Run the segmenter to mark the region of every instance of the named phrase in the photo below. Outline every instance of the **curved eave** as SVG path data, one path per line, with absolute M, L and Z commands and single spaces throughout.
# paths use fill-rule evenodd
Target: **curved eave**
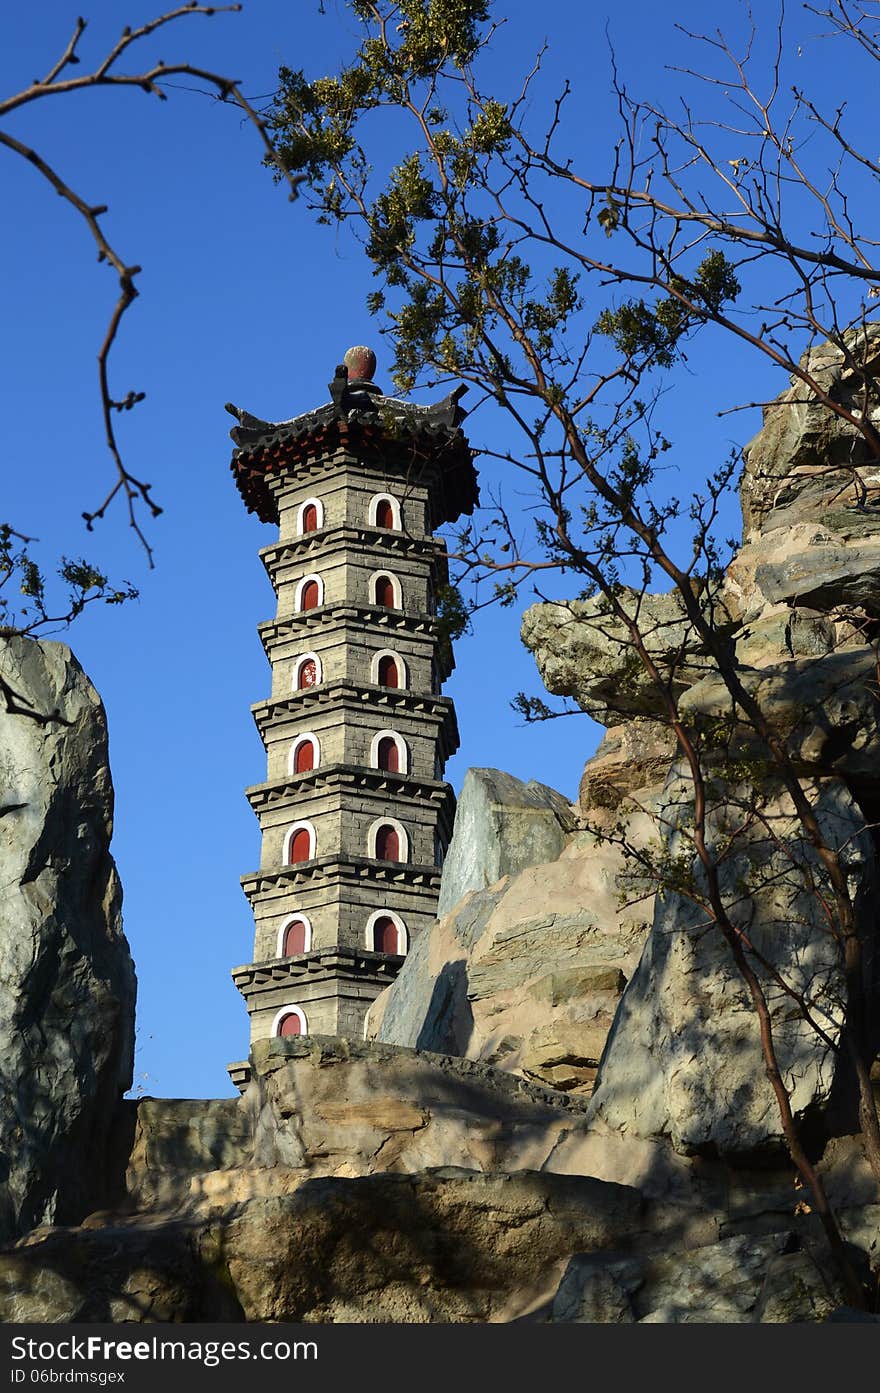
M 242 876 L 240 882 L 247 897 L 251 899 L 260 894 L 281 887 L 304 888 L 311 883 L 332 882 L 349 885 L 365 882 L 378 885 L 399 886 L 415 890 L 421 895 L 433 893 L 439 894 L 441 868 L 435 865 L 409 862 L 385 862 L 360 856 L 346 856 L 338 852 L 332 855 L 294 864 L 266 866 Z
M 343 447 L 354 452 L 381 452 L 383 460 L 409 466 L 414 448 L 420 451 L 428 468 L 436 473 L 434 506 L 439 522 L 453 522 L 462 515 L 470 515 L 479 501 L 477 474 L 473 464 L 474 454 L 460 429 L 431 421 L 429 414 L 411 421 L 398 416 L 391 434 L 374 415 L 346 420 L 324 417 L 320 410 L 278 425 L 268 425 L 265 433 L 236 447 L 230 466 L 237 487 L 247 509 L 265 522 L 278 523 L 277 501 L 269 484 L 307 460 Z
M 403 611 L 382 608 L 332 603 L 261 622 L 257 627 L 258 634 L 271 663 L 273 646 L 293 638 L 314 641 L 314 634 L 309 636 L 309 630 L 336 630 L 378 634 L 384 638 L 390 633 L 398 633 L 436 645 L 432 649 L 442 681 L 446 680 L 456 667 L 451 643 L 440 648 L 436 643 L 437 633 L 436 618 L 426 613 L 408 614 Z
M 424 693 L 407 688 L 387 688 L 338 679 L 290 692 L 284 697 L 272 698 L 252 705 L 251 710 L 260 735 L 265 745 L 269 733 L 275 725 L 285 725 L 300 718 L 310 719 L 316 711 L 328 706 L 356 716 L 367 712 L 387 724 L 400 711 L 411 719 L 426 722 L 429 729 L 438 733 L 444 759 L 450 758 L 459 749 L 459 735 L 453 699 L 438 694 Z
M 400 805 L 407 804 L 437 811 L 449 819 L 449 835 L 456 801 L 452 786 L 446 781 L 381 770 L 367 766 L 332 763 L 296 775 L 292 774 L 245 788 L 245 795 L 255 813 L 278 807 L 294 809 L 298 806 L 303 808 L 308 798 L 350 794 L 363 798 L 372 796 L 383 807 L 391 797 Z

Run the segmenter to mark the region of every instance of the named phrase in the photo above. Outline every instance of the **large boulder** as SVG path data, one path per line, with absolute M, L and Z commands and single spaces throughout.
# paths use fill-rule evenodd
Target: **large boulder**
M 253 1161 L 253 1121 L 240 1097 L 216 1099 L 171 1099 L 144 1097 L 124 1100 L 117 1112 L 114 1128 L 114 1152 L 119 1161 L 118 1175 L 124 1183 L 125 1206 L 142 1210 L 186 1207 L 212 1187 L 216 1188 L 218 1175 L 237 1175 Z M 107 1196 L 111 1202 L 119 1202 L 121 1192 Z
M 395 982 L 370 1007 L 367 1036 L 384 1043 L 451 1054 L 487 1063 L 566 1092 L 589 1094 L 620 995 L 637 962 L 651 918 L 654 888 L 619 842 L 622 828 L 630 845 L 646 847 L 654 836 L 657 804 L 675 744 L 652 722 L 638 721 L 611 730 L 584 770 L 577 812 L 581 828 L 571 831 L 575 811 L 556 793 L 493 771 L 469 771 L 458 810 L 453 844 L 461 846 L 461 856 L 447 859 L 443 882 L 450 899 L 462 886 L 469 892 L 414 943 Z M 473 889 L 462 871 L 471 842 L 480 847 L 479 866 L 507 864 L 510 872 L 484 888 Z M 550 852 L 556 859 L 530 864 L 536 848 Z M 486 869 L 470 878 L 481 885 L 491 872 Z M 482 810 L 488 824 L 481 833 L 475 821 Z
M 70 1222 L 86 1213 L 107 1182 L 109 1124 L 117 1104 L 132 1078 L 135 989 L 134 969 L 121 925 L 121 891 L 110 849 L 114 796 L 108 764 L 106 719 L 97 693 L 66 645 L 17 637 L 0 638 L 0 674 L 5 710 L 0 711 L 0 880 L 3 886 L 0 943 L 0 1235 L 18 1234 L 43 1221 Z
M 456 810 L 454 830 L 443 868 L 437 915 L 443 916 L 471 891 L 483 889 L 511 873 L 558 858 L 577 820 L 565 796 L 534 780 L 526 783 L 498 769 L 472 768 L 466 772 Z
M 0 1254 L 0 1320 L 21 1322 L 192 1321 L 301 1322 L 477 1322 L 513 1320 L 548 1305 L 573 1252 L 627 1246 L 640 1232 L 645 1201 L 636 1190 L 586 1177 L 546 1175 L 526 1170 L 487 1174 L 449 1167 L 417 1173 L 310 1179 L 291 1194 L 273 1193 L 190 1215 L 106 1217 L 100 1225 L 35 1233 L 29 1242 Z
M 742 1234 L 684 1251 L 669 1250 L 631 1255 L 597 1253 L 578 1255 L 569 1264 L 553 1302 L 552 1319 L 556 1322 L 601 1323 L 739 1323 L 823 1320 L 844 1298 L 837 1284 L 829 1278 L 827 1257 L 823 1269 L 789 1229 L 761 1236 Z
M 592 1114 L 628 1137 L 669 1138 L 677 1151 L 744 1160 L 783 1148 L 782 1124 L 762 1058 L 758 1017 L 727 943 L 705 908 L 706 882 L 691 841 L 692 793 L 688 777 L 678 768 L 670 775 L 664 819 L 665 863 L 678 878 L 693 879 L 693 892 L 669 890 L 657 895 L 652 928 L 637 969 L 625 991 L 607 1041 L 591 1105 Z M 778 1059 L 795 1115 L 818 1125 L 834 1104 L 844 1100 L 845 1056 L 836 1050 L 846 1019 L 846 993 L 840 952 L 826 921 L 821 868 L 785 793 L 768 781 L 760 790 L 724 785 L 707 821 L 707 843 L 719 859 L 720 889 L 731 921 L 747 938 L 750 959 L 768 995 Z M 854 897 L 859 933 L 872 940 L 877 877 L 872 840 L 862 814 L 841 780 L 817 780 L 809 790 L 823 835 L 842 858 Z M 825 1040 L 794 1003 L 805 998 Z M 795 996 L 780 989 L 780 978 Z
M 862 611 L 875 620 L 880 612 L 880 520 L 875 507 L 866 512 L 853 508 L 848 511 L 831 507 L 817 517 L 802 518 L 771 514 L 766 529 L 738 552 L 729 566 L 723 583 L 726 607 L 747 623 L 764 614 L 769 606 L 782 605 L 828 613 L 842 609 Z
M 281 1166 L 310 1175 L 361 1175 L 384 1171 L 415 1172 L 439 1166 L 457 1166 L 476 1171 L 542 1169 L 563 1132 L 585 1126 L 585 1103 L 476 1062 L 380 1044 L 320 1037 L 298 1039 L 256 1042 L 252 1054 L 253 1077 L 244 1101 L 253 1119 L 254 1161 L 258 1166 Z
M 415 1173 L 427 1168 L 453 1165 L 475 1170 L 514 1170 L 545 1167 L 563 1135 L 584 1133 L 587 1103 L 487 1066 L 455 1057 L 336 1037 L 309 1036 L 256 1041 L 251 1056 L 252 1076 L 243 1098 L 206 1100 L 146 1099 L 127 1101 L 119 1114 L 118 1145 L 128 1153 L 124 1195 L 111 1201 L 129 1210 L 193 1212 L 198 1206 L 221 1207 L 265 1195 L 291 1192 L 310 1179 L 329 1176 L 357 1176 L 389 1171 Z M 567 1149 L 551 1169 L 569 1172 Z
M 606 725 L 617 725 L 622 718 L 666 715 L 662 696 L 633 648 L 629 628 L 611 612 L 608 602 L 602 595 L 587 600 L 535 604 L 524 612 L 520 638 L 534 656 L 545 688 L 555 695 L 571 697 L 596 720 Z M 678 591 L 658 594 L 621 590 L 621 602 L 638 623 L 643 640 L 664 681 L 677 696 L 711 670 L 687 615 Z M 728 622 L 719 609 L 715 620 Z
M 414 944 L 396 980 L 371 1008 L 367 1028 L 379 1041 L 480 1059 L 560 1089 L 589 1092 L 620 994 L 637 961 L 650 919 L 650 888 L 634 892 L 633 902 L 621 906 L 619 894 L 628 870 L 618 847 L 587 832 L 575 833 L 557 861 L 528 868 L 484 890 L 473 892 Z M 650 817 L 639 813 L 642 836 L 649 833 Z
M 877 458 L 854 423 L 825 406 L 808 384 L 793 376 L 791 387 L 764 408 L 763 428 L 746 448 L 740 491 L 744 525 L 744 544 L 728 568 L 723 589 L 724 600 L 731 612 L 748 622 L 772 605 L 802 606 L 827 613 L 846 608 L 874 618 L 880 613 L 880 525 Z M 800 363 L 827 396 L 857 419 L 864 408 L 864 385 L 857 366 L 875 376 L 880 365 L 880 325 L 874 324 L 845 334 L 846 353 L 830 342 L 807 351 Z

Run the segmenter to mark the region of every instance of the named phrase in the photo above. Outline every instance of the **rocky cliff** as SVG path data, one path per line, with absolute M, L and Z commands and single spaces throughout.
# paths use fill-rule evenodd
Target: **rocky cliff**
M 880 511 L 877 506 L 876 463 L 868 461 L 857 433 L 823 408 L 805 403 L 802 383 L 766 408 L 764 427 L 748 449 L 740 488 L 745 539 L 711 601 L 718 632 L 736 663 L 738 676 L 780 733 L 812 804 L 825 840 L 841 857 L 865 954 L 864 988 L 869 1001 L 876 997 L 878 957 L 876 816 L 880 787 L 875 637 L 880 608 Z M 550 691 L 572 696 L 611 729 L 582 781 L 580 811 L 588 821 L 642 800 L 629 768 L 615 785 L 615 752 L 627 750 L 634 768 L 667 769 L 655 813 L 666 865 L 686 864 L 695 881 L 695 897 L 667 889 L 658 897 L 642 955 L 622 997 L 601 1061 L 591 1113 L 628 1136 L 668 1137 L 679 1151 L 735 1156 L 783 1145 L 776 1105 L 759 1061 L 758 1022 L 727 945 L 697 905 L 706 881 L 683 829 L 692 800 L 689 777 L 663 738 L 660 694 L 634 665 L 625 632 L 599 599 L 568 605 L 537 605 L 526 613 L 522 631 Z M 727 731 L 707 828 L 708 847 L 720 858 L 721 888 L 734 920 L 753 946 L 770 1003 L 779 1058 L 797 1116 L 826 1135 L 846 1124 L 852 1081 L 841 1042 L 849 1020 L 841 952 L 829 930 L 820 866 L 788 797 L 690 627 L 678 595 L 647 595 L 638 601 L 646 641 L 690 722 Z M 836 399 L 849 402 L 858 388 L 841 354 L 827 346 L 810 355 L 810 367 Z M 808 1002 L 819 1030 L 793 1005 L 798 997 Z
M 669 1140 L 680 1152 L 745 1157 L 783 1146 L 777 1108 L 761 1065 L 757 1021 L 726 944 L 688 897 L 640 881 L 619 840 L 656 863 L 694 862 L 686 827 L 692 790 L 663 717 L 662 698 L 634 656 L 627 632 L 598 599 L 532 606 L 521 631 L 549 691 L 572 698 L 609 729 L 583 772 L 574 823 L 561 816 L 555 833 L 565 844 L 541 859 L 519 830 L 535 792 L 492 771 L 472 771 L 465 785 L 441 903 L 447 912 L 371 1012 L 370 1029 L 380 1041 L 455 1051 L 587 1095 L 602 1061 L 591 1114 L 628 1137 Z M 802 383 L 765 408 L 765 426 L 748 448 L 740 489 L 745 537 L 717 593 L 703 598 L 742 680 L 783 735 L 828 843 L 841 854 L 865 951 L 868 996 L 875 995 L 878 866 L 874 825 L 880 805 L 880 737 L 874 642 L 880 610 L 880 522 L 875 475 L 856 432 L 822 407 L 805 403 Z M 852 1123 L 850 1081 L 839 1047 L 848 1017 L 841 961 L 814 886 L 821 873 L 785 791 L 773 777 L 690 624 L 678 593 L 638 596 L 642 634 L 687 719 L 728 730 L 727 768 L 709 820 L 709 846 L 724 848 L 738 819 L 742 827 L 723 859 L 722 889 L 764 960 L 781 1064 L 798 1115 L 825 1136 Z M 857 388 L 843 356 L 826 346 L 811 355 L 810 366 L 831 394 L 849 402 Z M 767 974 L 774 972 L 795 992 L 807 997 L 822 1021 L 821 1035 L 807 1023 Z M 480 871 L 461 876 L 463 862 Z
M 108 1128 L 122 1094 L 131 1082 L 134 1029 L 135 975 L 121 923 L 121 890 L 109 848 L 113 811 L 105 715 L 96 691 L 65 644 L 11 637 L 0 640 L 0 678 L 5 709 L 0 710 L 0 911 L 0 1235 L 9 1236 L 50 1220 L 70 1222 L 83 1216 L 107 1188 Z

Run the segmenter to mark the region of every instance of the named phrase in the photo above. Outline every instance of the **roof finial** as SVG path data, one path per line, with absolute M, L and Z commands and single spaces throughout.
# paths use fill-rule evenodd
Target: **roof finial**
M 375 373 L 377 362 L 375 353 L 368 346 L 358 345 L 348 349 L 344 356 L 343 361 L 349 372 L 349 382 L 371 382 Z

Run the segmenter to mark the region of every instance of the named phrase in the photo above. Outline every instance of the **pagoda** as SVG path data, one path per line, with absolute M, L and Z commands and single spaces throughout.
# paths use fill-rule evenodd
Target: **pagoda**
M 443 769 L 459 743 L 454 707 L 441 689 L 454 664 L 451 648 L 436 618 L 437 597 L 448 582 L 446 549 L 436 530 L 471 512 L 479 499 L 472 453 L 460 427 L 462 386 L 430 407 L 385 396 L 373 382 L 375 354 L 360 346 L 349 350 L 330 385 L 330 402 L 285 422 L 269 423 L 234 407 L 232 474 L 247 510 L 278 527 L 278 539 L 259 552 L 277 596 L 276 616 L 258 628 L 271 668 L 271 696 L 251 708 L 267 754 L 267 780 L 246 791 L 263 833 L 260 867 L 241 879 L 255 918 L 253 961 L 232 971 L 250 1015 L 251 1039 L 311 1033 L 362 1039 L 368 1006 L 396 975 L 412 942 L 435 920 L 442 860 L 452 832 L 454 796 Z M 229 1074 L 242 1087 L 249 1066 L 236 1063 Z

